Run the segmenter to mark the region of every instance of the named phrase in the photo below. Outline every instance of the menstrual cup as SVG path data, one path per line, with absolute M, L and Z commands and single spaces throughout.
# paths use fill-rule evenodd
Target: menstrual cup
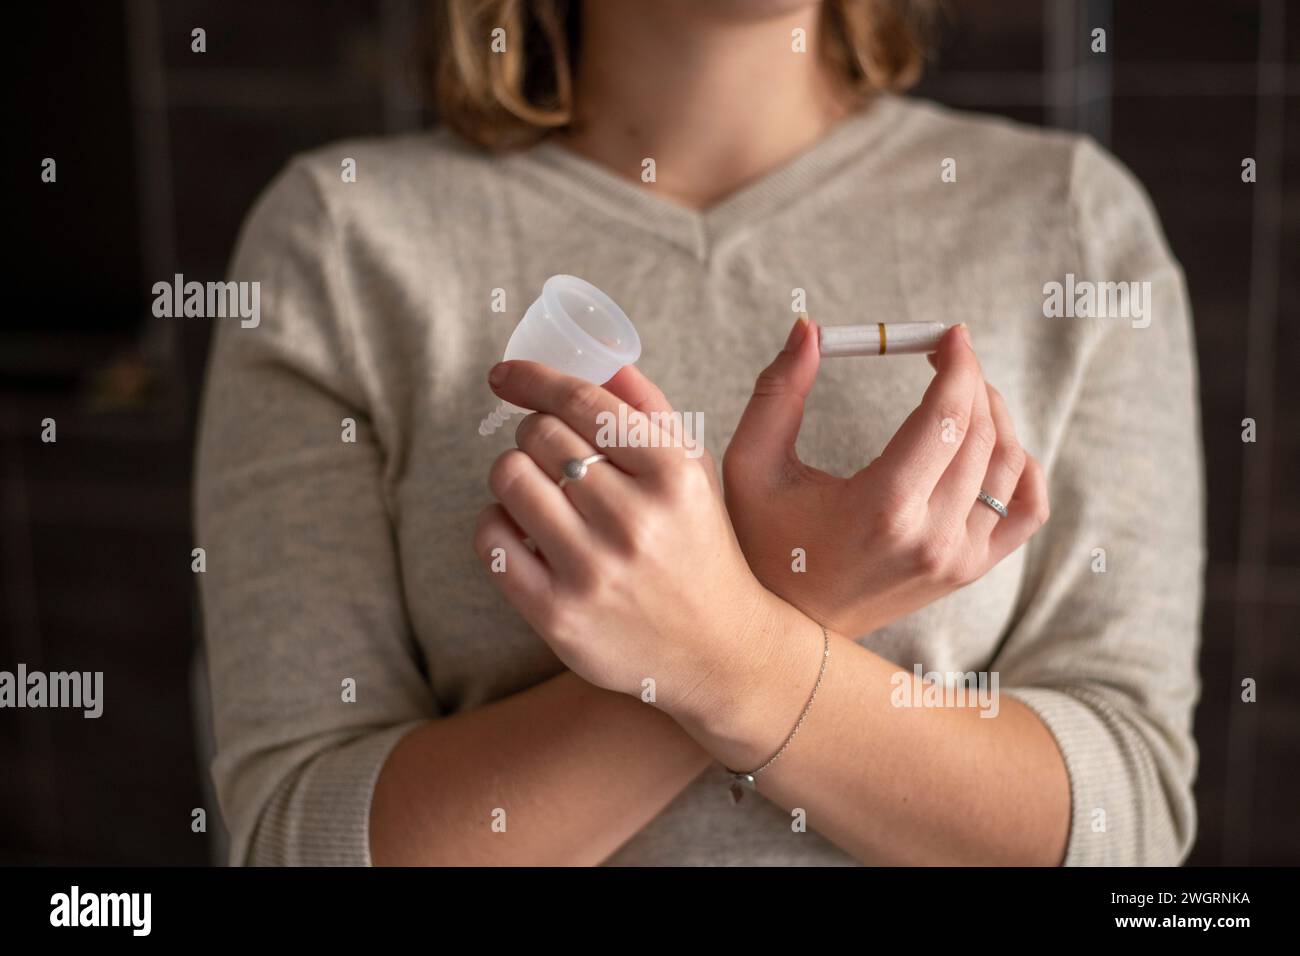
M 592 284 L 571 275 L 555 275 L 546 280 L 540 296 L 530 305 L 509 340 L 502 360 L 527 360 L 544 364 L 558 371 L 599 385 L 608 381 L 621 368 L 639 360 L 641 345 L 636 330 L 622 309 L 608 296 Z M 503 400 L 479 425 L 479 435 L 491 435 L 513 414 L 529 411 Z

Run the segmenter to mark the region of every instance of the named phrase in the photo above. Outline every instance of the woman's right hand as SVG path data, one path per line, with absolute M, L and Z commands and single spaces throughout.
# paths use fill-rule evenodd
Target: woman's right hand
M 817 327 L 801 317 L 783 351 L 758 377 L 754 393 L 725 455 L 723 469 L 727 507 L 746 558 L 762 584 L 821 623 L 853 638 L 867 634 L 977 579 L 1022 544 L 1049 518 L 1047 487 L 1042 467 L 1021 448 L 1002 396 L 985 382 L 965 325 L 948 330 L 931 360 L 937 372 L 918 407 L 910 414 L 879 457 L 853 476 L 842 479 L 804 464 L 794 451 L 805 399 L 816 377 L 820 359 Z M 1009 514 L 1005 519 L 976 497 L 981 489 L 1006 504 Z M 795 570 L 795 548 L 804 549 L 806 571 Z

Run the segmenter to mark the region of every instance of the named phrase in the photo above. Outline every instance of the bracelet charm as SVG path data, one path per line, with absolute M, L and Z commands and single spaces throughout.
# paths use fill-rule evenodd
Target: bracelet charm
M 750 790 L 756 789 L 755 779 L 753 773 L 735 773 L 731 773 L 732 781 L 730 788 L 731 799 L 733 804 L 738 803 L 742 798 L 746 788 Z

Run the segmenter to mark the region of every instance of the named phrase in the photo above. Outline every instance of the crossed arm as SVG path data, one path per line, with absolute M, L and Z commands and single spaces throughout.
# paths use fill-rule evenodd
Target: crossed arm
M 371 852 L 375 863 L 597 863 L 642 828 L 714 759 L 734 768 L 756 766 L 784 739 L 818 677 L 824 639 L 815 621 L 755 580 L 730 526 L 710 460 L 693 462 L 669 449 L 608 449 L 615 467 L 599 467 L 564 491 L 555 482 L 564 459 L 591 454 L 597 413 L 624 401 L 640 412 L 668 409 L 661 392 L 632 369 L 598 390 L 524 362 L 495 386 L 503 397 L 540 411 L 520 425 L 519 447 L 498 460 L 490 481 L 499 503 L 484 511 L 474 543 L 481 556 L 505 546 L 512 571 L 500 582 L 505 594 L 573 670 L 542 685 L 474 711 L 421 725 L 400 740 L 380 773 L 371 810 Z M 1064 764 L 1052 736 L 1031 710 L 1013 699 L 990 721 L 967 709 L 897 708 L 890 703 L 900 669 L 836 632 L 824 681 L 796 744 L 761 777 L 761 792 L 782 806 L 803 808 L 814 828 L 864 863 L 1059 863 L 1069 830 L 1070 794 Z M 889 487 L 925 488 L 950 509 L 897 500 L 916 520 L 909 530 L 875 528 L 866 548 L 887 564 L 911 570 L 873 578 L 876 600 L 863 602 L 860 583 L 843 589 L 849 601 L 822 592 L 824 621 L 878 625 L 962 584 L 1022 542 L 1046 519 L 1043 476 L 1018 449 L 999 399 L 987 390 L 967 338 L 954 332 L 939 353 L 935 383 L 872 475 L 837 489 L 831 476 L 818 476 L 818 495 L 872 496 Z M 751 489 L 790 463 L 802 398 L 815 374 L 816 337 L 796 327 L 789 346 L 761 379 L 728 461 L 729 474 L 744 468 Z M 1015 514 L 1001 526 L 969 505 L 993 467 Z M 484 809 L 509 802 L 512 824 L 506 841 L 491 832 Z M 644 676 L 654 676 L 661 692 L 655 707 L 632 696 Z M 685 596 L 676 612 L 643 603 L 647 593 Z M 933 540 L 956 515 L 966 527 L 940 550 Z M 938 428 L 955 417 L 963 441 L 942 442 Z M 822 534 L 845 538 L 842 515 L 829 514 Z
M 569 672 L 521 693 L 473 711 L 424 723 L 401 739 L 382 769 L 371 810 L 371 853 L 376 865 L 594 865 L 603 861 L 648 823 L 714 759 L 670 717 L 630 696 L 596 688 Z M 866 863 L 1057 864 L 1064 852 L 1069 796 L 1063 765 L 1049 732 L 1022 703 L 1005 701 L 998 718 L 985 722 L 971 709 L 889 708 L 893 666 L 841 637 L 831 647 L 835 661 L 817 698 L 817 718 L 763 778 L 763 794 L 785 808 L 803 807 L 816 830 Z M 803 706 L 797 693 L 770 697 L 771 713 L 753 715 L 753 731 L 774 740 L 789 730 L 777 719 Z M 489 807 L 509 805 L 511 825 L 506 838 L 491 832 Z M 819 638 L 800 647 L 816 654 Z

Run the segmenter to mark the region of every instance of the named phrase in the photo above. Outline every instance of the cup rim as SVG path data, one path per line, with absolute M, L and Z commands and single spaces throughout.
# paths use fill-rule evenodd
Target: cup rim
M 541 297 L 547 314 L 557 318 L 562 316 L 568 321 L 555 323 L 560 331 L 580 348 L 596 352 L 618 361 L 620 367 L 634 363 L 639 357 L 641 346 L 639 336 L 627 315 L 613 299 L 593 284 L 576 276 L 565 274 L 556 274 L 547 279 L 543 285 Z M 561 307 L 557 293 L 564 287 L 579 289 L 594 300 L 611 315 L 621 322 L 628 334 L 626 344 L 619 348 L 613 348 L 591 335 Z

